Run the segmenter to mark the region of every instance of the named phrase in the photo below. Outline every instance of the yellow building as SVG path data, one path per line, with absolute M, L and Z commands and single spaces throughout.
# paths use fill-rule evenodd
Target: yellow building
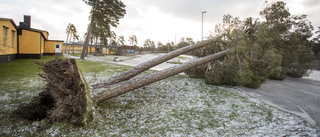
M 48 40 L 49 32 L 42 30 L 31 28 L 31 16 L 24 15 L 24 22 L 20 22 L 18 28 L 12 19 L 0 18 L 0 25 L 4 27 L 1 28 L 0 36 L 2 39 L 0 47 L 0 64 L 11 61 L 15 59 L 40 59 L 43 55 L 47 54 L 51 55 L 56 54 L 62 54 L 63 41 L 55 40 Z
M 63 46 L 63 53 L 70 54 L 81 54 L 83 49 L 83 43 L 80 43 L 76 42 L 74 43 L 64 43 Z M 95 50 L 94 45 L 89 45 L 88 49 L 88 53 L 95 53 Z
M 85 43 L 80 43 L 77 42 L 73 43 L 64 43 L 63 46 L 63 53 L 68 54 L 81 54 L 83 49 L 83 44 Z M 118 54 L 120 54 L 119 50 L 121 49 L 118 47 L 109 47 L 107 48 L 103 48 L 102 50 L 102 54 L 106 55 L 107 54 L 113 55 Z M 94 45 L 89 45 L 88 49 L 88 53 L 90 54 L 92 53 L 94 54 L 96 52 L 95 47 Z
M 51 55 L 62 54 L 62 50 L 63 44 L 64 41 L 56 40 L 46 40 L 45 42 L 45 46 L 44 55 Z
M 18 28 L 15 23 L 12 19 L 0 18 L 0 25 L 1 23 L 0 30 L 0 64 L 4 62 L 8 62 L 17 59 L 18 48 L 18 44 L 17 40 L 18 40 L 17 36 Z

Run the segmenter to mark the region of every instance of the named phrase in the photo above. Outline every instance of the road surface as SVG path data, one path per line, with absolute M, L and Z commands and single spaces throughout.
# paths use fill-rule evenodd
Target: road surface
M 309 76 L 311 77 L 297 78 L 287 77 L 286 79 L 281 81 L 277 80 L 267 80 L 263 83 L 261 87 L 257 89 L 252 89 L 244 87 L 238 86 L 236 88 L 246 93 L 252 97 L 256 98 L 262 101 L 267 104 L 287 112 L 297 115 L 301 117 L 313 127 L 317 128 L 319 132 L 320 126 L 319 127 L 320 119 L 320 71 L 315 71 Z

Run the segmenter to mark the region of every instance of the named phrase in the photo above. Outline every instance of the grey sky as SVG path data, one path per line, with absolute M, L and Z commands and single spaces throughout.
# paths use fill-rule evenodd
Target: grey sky
M 221 22 L 223 14 L 230 14 L 235 17 L 242 19 L 246 17 L 259 17 L 259 11 L 263 10 L 265 0 L 178 0 L 122 0 L 126 6 L 127 13 L 123 19 L 121 19 L 118 28 L 113 28 L 117 35 L 124 35 L 127 42 L 130 35 L 136 35 L 138 39 L 138 45 L 142 46 L 144 41 L 149 38 L 157 43 L 157 41 L 164 43 L 171 41 L 179 41 L 181 37 L 191 37 L 196 41 L 201 39 L 201 11 L 208 11 L 204 15 L 204 36 L 208 36 L 214 29 L 215 24 Z M 32 27 L 49 31 L 50 35 L 49 38 L 54 39 L 65 40 L 66 36 L 65 29 L 68 23 L 73 23 L 78 30 L 78 34 L 82 37 L 86 30 L 89 22 L 88 19 L 90 8 L 81 0 L 1 0 L 0 5 L 0 17 L 14 19 L 17 25 L 23 20 L 23 15 L 31 15 Z M 307 14 L 309 18 L 316 30 L 320 25 L 320 19 L 317 12 L 320 11 L 320 0 L 284 0 L 287 4 L 287 6 L 292 14 Z M 269 0 L 270 3 L 276 0 Z

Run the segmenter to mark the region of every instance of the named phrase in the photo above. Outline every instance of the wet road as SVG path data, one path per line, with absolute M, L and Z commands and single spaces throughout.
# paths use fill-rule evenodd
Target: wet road
M 283 110 L 297 115 L 305 119 L 310 125 L 319 129 L 320 117 L 320 77 L 316 77 L 320 72 L 317 71 L 311 74 L 310 78 L 297 78 L 287 77 L 284 81 L 272 80 L 268 80 L 262 84 L 260 88 L 256 89 L 252 89 L 244 87 L 235 87 L 241 90 L 251 96 L 255 98 L 259 99 L 267 104 Z

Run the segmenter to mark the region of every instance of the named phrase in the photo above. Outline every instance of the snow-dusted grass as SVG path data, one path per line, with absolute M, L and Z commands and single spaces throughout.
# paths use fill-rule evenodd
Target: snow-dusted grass
M 139 57 L 138 55 L 110 55 L 98 56 L 88 55 L 87 59 L 88 58 L 93 59 L 94 61 L 94 59 L 98 60 L 113 61 L 114 61 L 115 56 L 116 57 L 119 57 L 121 61 L 122 60 L 128 60 L 133 59 Z M 72 56 L 76 57 L 80 57 L 82 55 L 80 54 L 69 54 Z
M 282 112 L 276 109 L 268 107 L 255 100 L 249 98 L 240 92 L 229 88 L 206 85 L 202 80 L 190 78 L 184 75 L 178 75 L 173 77 L 160 81 L 120 96 L 109 100 L 97 106 L 98 114 L 95 114 L 98 120 L 94 121 L 90 124 L 84 127 L 74 127 L 69 125 L 59 124 L 49 125 L 47 120 L 32 122 L 20 119 L 10 114 L 21 104 L 30 101 L 36 94 L 40 92 L 44 83 L 37 77 L 33 77 L 16 80 L 10 79 L 4 80 L 0 79 L 0 120 L 0 136 L 316 136 L 316 130 L 311 128 L 307 125 L 299 118 L 290 114 Z M 130 67 L 105 63 L 83 61 L 78 63 L 85 78 L 91 84 L 97 83 L 128 69 Z
M 103 134 L 112 135 L 125 135 L 130 136 L 134 135 L 159 136 L 251 136 L 285 136 L 289 135 L 298 136 L 316 136 L 316 131 L 303 123 L 299 118 L 283 112 L 265 106 L 254 100 L 250 100 L 244 95 L 231 89 L 206 85 L 202 80 L 188 78 L 185 76 L 177 76 L 158 82 L 137 90 L 105 102 L 99 108 L 100 113 L 105 121 L 104 127 L 102 131 L 98 130 Z
M 114 57 L 119 57 L 121 61 L 122 60 L 128 60 L 133 59 L 139 57 L 139 56 L 130 55 L 126 56 L 112 55 L 98 56 L 91 56 L 90 54 L 89 58 L 95 59 L 98 58 L 99 59 L 113 61 L 114 59 Z

